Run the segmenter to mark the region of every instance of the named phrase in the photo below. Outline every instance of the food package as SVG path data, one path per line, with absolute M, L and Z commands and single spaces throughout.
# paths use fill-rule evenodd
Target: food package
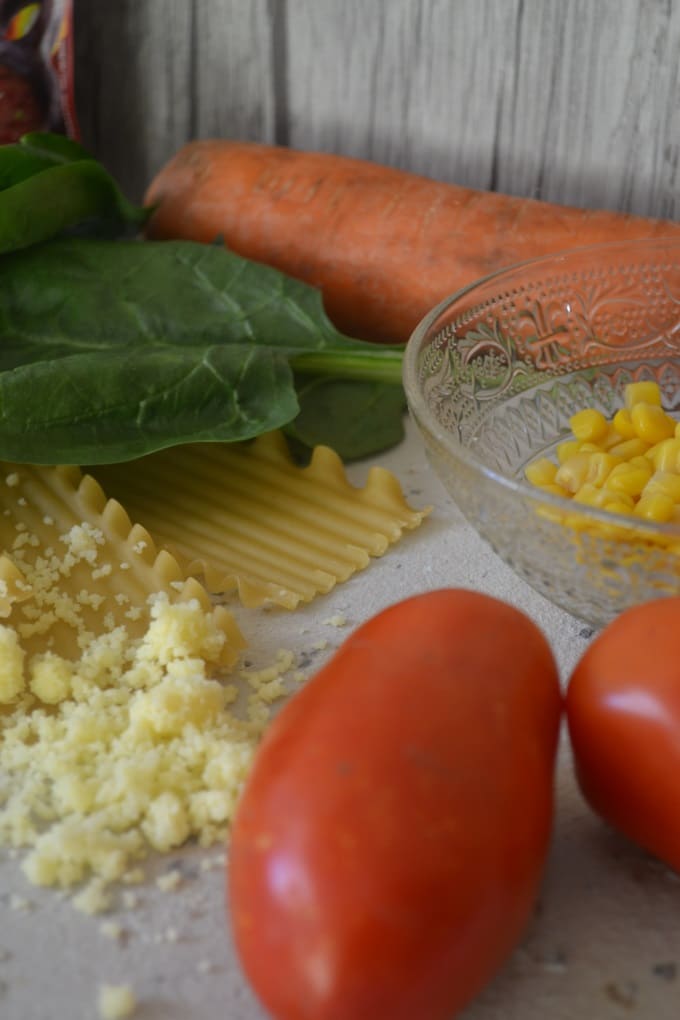
M 16 142 L 23 134 L 34 131 L 54 131 L 78 138 L 73 89 L 73 21 L 72 0 L 40 0 L 34 3 L 23 0 L 0 0 L 0 143 Z

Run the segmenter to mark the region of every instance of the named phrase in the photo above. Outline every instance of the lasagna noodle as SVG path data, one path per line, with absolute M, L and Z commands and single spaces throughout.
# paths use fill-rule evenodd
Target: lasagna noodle
M 291 609 L 314 598 L 368 565 L 371 556 L 380 556 L 409 529 L 417 528 L 429 510 L 415 511 L 408 506 L 397 479 L 385 468 L 373 467 L 362 489 L 349 483 L 341 460 L 329 447 L 316 447 L 309 465 L 300 468 L 292 460 L 284 436 L 275 431 L 248 443 L 194 444 L 165 450 L 126 464 L 101 466 L 91 469 L 108 493 L 124 504 L 132 516 L 146 527 L 158 544 L 174 553 L 188 572 L 202 575 L 211 593 L 237 592 L 244 606 L 257 606 L 270 602 Z
M 146 528 L 132 522 L 118 501 L 107 499 L 98 482 L 75 467 L 45 467 L 0 463 L 0 619 L 16 631 L 26 655 L 49 651 L 66 658 L 77 659 L 93 637 L 123 625 L 131 639 L 143 636 L 150 622 L 150 598 L 164 592 L 170 601 L 196 599 L 226 635 L 219 665 L 232 666 L 245 643 L 232 616 L 224 607 L 213 607 L 205 588 L 183 570 L 168 550 L 158 550 Z

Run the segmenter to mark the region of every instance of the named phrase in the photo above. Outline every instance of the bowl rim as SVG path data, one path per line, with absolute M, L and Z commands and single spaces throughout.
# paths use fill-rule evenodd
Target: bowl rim
M 483 276 L 450 293 L 431 309 L 416 325 L 405 346 L 402 364 L 402 382 L 410 415 L 418 427 L 444 450 L 449 450 L 471 470 L 523 499 L 542 502 L 562 513 L 578 513 L 588 520 L 611 526 L 615 524 L 629 529 L 633 521 L 637 536 L 680 538 L 680 524 L 653 522 L 627 514 L 610 511 L 584 504 L 575 504 L 573 500 L 545 491 L 525 480 L 511 478 L 485 465 L 451 433 L 441 427 L 427 405 L 418 386 L 418 359 L 432 325 L 450 308 L 468 294 L 494 280 L 511 275 L 522 269 L 543 264 L 559 264 L 574 257 L 616 250 L 648 250 L 671 244 L 678 249 L 678 260 L 680 264 L 680 236 L 665 236 L 608 242 L 576 247 L 510 264 Z

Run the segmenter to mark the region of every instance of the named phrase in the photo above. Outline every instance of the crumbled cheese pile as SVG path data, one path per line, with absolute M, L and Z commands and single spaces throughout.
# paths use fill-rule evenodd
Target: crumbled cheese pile
M 157 550 L 149 533 L 131 521 L 121 505 L 108 499 L 95 481 L 76 468 L 5 467 L 4 485 L 0 484 L 0 629 L 0 846 L 26 850 L 22 865 L 31 883 L 75 887 L 74 906 L 89 913 L 101 913 L 111 905 L 111 883 L 139 881 L 139 862 L 153 849 L 164 853 L 192 839 L 206 846 L 222 839 L 274 699 L 286 692 L 277 676 L 248 678 L 252 695 L 243 707 L 236 681 L 223 682 L 224 672 L 234 668 L 245 642 L 227 607 L 212 605 L 204 587 L 183 572 L 171 554 Z
M 207 846 L 222 838 L 268 715 L 268 702 L 286 692 L 276 676 L 254 677 L 248 713 L 237 716 L 230 708 L 239 693 L 235 684 L 224 684 L 208 676 L 209 665 L 217 660 L 225 634 L 197 601 L 171 603 L 163 593 L 151 598 L 150 623 L 142 637 L 132 641 L 122 625 L 93 639 L 78 661 L 69 661 L 49 651 L 33 662 L 27 687 L 22 651 L 13 628 L 0 625 L 0 689 L 7 704 L 0 706 L 0 844 L 29 849 L 22 866 L 33 884 L 70 886 L 95 877 L 85 899 L 105 909 L 102 884 L 124 879 L 151 848 L 164 853 L 192 838 Z
M 150 626 L 141 641 L 129 642 L 122 627 L 96 638 L 78 662 L 72 663 L 46 652 L 43 669 L 33 679 L 31 691 L 1 717 L 0 842 L 32 849 L 23 865 L 30 880 L 39 884 L 72 885 L 92 873 L 108 880 L 121 879 L 134 857 L 142 857 L 149 846 L 164 852 L 195 836 L 206 845 L 217 839 L 228 818 L 252 757 L 255 735 L 253 723 L 235 718 L 226 708 L 237 691 L 206 676 L 206 651 L 221 635 L 208 629 L 209 618 L 195 602 L 172 604 L 159 596 L 154 601 Z M 0 630 L 4 689 L 21 689 L 23 674 L 15 631 L 3 626 Z M 40 707 L 37 696 L 55 707 Z

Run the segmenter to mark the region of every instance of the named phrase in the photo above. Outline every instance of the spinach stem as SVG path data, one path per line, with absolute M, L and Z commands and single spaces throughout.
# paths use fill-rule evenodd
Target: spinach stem
M 382 347 L 376 344 L 375 349 L 365 350 L 322 350 L 318 352 L 308 352 L 294 356 L 291 360 L 291 366 L 295 372 L 305 375 L 316 375 L 339 378 L 401 384 L 402 380 L 402 372 L 403 350 Z

